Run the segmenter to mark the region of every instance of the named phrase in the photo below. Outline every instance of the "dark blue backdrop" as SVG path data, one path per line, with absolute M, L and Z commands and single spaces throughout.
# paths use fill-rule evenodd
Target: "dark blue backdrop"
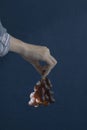
M 27 62 L 25 61 L 18 55 L 10 52 L 9 54 L 2 58 L 0 58 L 0 126 L 0 130 L 60 130 L 87 130 L 87 4 L 86 0 L 52 0 L 0 0 L 0 17 L 4 26 L 6 27 L 9 33 L 15 37 L 20 39 L 26 42 L 38 45 L 45 45 L 49 47 L 53 56 L 58 60 L 58 64 L 50 74 L 49 77 L 53 84 L 53 88 L 55 92 L 56 103 L 48 107 L 44 107 L 34 108 L 28 106 L 27 103 L 29 99 L 29 93 L 33 90 L 33 86 L 40 78 L 40 77 L 33 67 Z

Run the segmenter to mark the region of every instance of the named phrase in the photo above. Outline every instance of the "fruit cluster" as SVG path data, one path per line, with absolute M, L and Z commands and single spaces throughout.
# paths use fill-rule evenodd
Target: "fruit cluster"
M 52 89 L 52 85 L 49 79 L 47 77 L 44 79 L 40 79 L 42 80 L 38 81 L 34 87 L 34 93 L 33 91 L 30 95 L 30 100 L 28 104 L 31 106 L 38 107 L 40 105 L 48 106 L 50 104 L 55 102 L 55 100 L 53 96 L 54 94 L 52 90 L 50 89 Z

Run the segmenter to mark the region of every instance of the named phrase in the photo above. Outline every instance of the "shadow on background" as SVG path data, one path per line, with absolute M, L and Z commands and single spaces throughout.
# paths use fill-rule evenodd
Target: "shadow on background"
M 0 0 L 0 17 L 4 26 L 6 27 L 9 33 L 15 37 L 32 44 L 40 45 L 44 45 L 50 48 L 52 55 L 57 59 L 58 63 L 56 67 L 52 71 L 49 76 L 52 82 L 55 93 L 56 103 L 47 107 L 33 108 L 28 106 L 27 103 L 29 99 L 29 94 L 33 89 L 33 85 L 41 78 L 38 74 L 30 64 L 25 61 L 18 55 L 10 52 L 4 57 L 0 59 L 0 104 L 1 102 L 0 109 L 0 130 L 32 130 L 36 129 L 41 130 L 87 130 L 87 2 L 84 0 L 72 0 L 74 1 L 68 0 L 55 1 L 50 0 L 44 1 L 36 0 L 38 1 L 32 0 L 33 1 L 27 0 L 22 0 L 16 1 L 10 0 L 8 1 L 4 0 Z

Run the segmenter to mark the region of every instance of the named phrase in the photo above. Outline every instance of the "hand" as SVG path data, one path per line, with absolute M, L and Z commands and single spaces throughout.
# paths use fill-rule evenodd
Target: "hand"
M 50 54 L 50 50 L 46 47 L 42 46 L 27 44 L 28 45 L 25 44 L 26 47 L 25 52 L 22 56 L 25 60 L 31 63 L 42 76 L 43 78 L 47 76 L 51 71 L 57 63 L 56 59 Z M 42 61 L 46 63 L 46 65 L 42 66 L 40 63 L 40 61 Z
M 50 51 L 47 47 L 43 46 L 34 45 L 25 43 L 22 41 L 11 36 L 10 41 L 10 51 L 20 54 L 24 59 L 33 65 L 36 69 L 42 76 L 42 78 L 45 78 L 51 71 L 57 63 L 56 59 L 50 54 Z M 46 65 L 42 66 L 40 63 L 40 61 L 42 61 L 46 63 Z

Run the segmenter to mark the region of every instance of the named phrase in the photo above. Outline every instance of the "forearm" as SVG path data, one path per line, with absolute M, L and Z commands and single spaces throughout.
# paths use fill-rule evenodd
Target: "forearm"
M 20 40 L 15 38 L 12 36 L 10 36 L 10 46 L 9 51 L 20 54 L 20 55 L 24 57 L 28 55 L 29 57 L 29 54 L 32 55 L 31 52 L 32 50 L 36 50 L 36 46 L 28 43 L 26 43 Z
M 22 54 L 25 50 L 25 43 L 20 40 L 15 38 L 11 36 L 10 39 L 10 50 L 8 51 L 14 52 L 20 54 Z
M 27 45 L 27 43 L 25 43 L 22 41 L 13 37 L 14 36 L 9 35 L 7 31 L 3 26 L 0 21 L 0 57 L 2 57 L 8 53 L 10 51 L 17 53 L 21 55 L 25 55 L 23 54 L 26 53 Z M 32 47 L 27 47 L 30 48 Z

